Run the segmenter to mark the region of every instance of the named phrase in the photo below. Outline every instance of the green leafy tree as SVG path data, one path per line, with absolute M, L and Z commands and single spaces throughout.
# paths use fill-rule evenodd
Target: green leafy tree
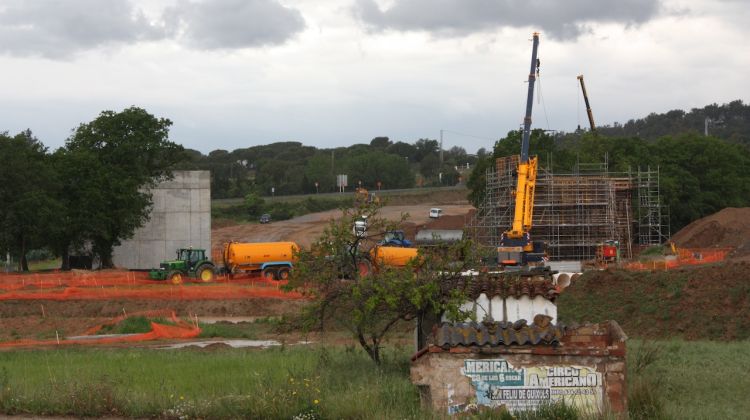
M 305 167 L 304 172 L 306 177 L 312 184 L 309 189 L 310 192 L 315 192 L 315 182 L 318 182 L 318 192 L 330 192 L 335 191 L 335 178 L 336 174 L 333 173 L 331 154 L 329 153 L 319 153 L 309 159 Z
M 385 188 L 411 188 L 414 184 L 414 176 L 406 160 L 402 159 L 397 156 L 378 151 L 371 151 L 347 158 L 343 164 L 349 177 L 350 184 L 355 185 L 356 182 L 362 181 L 364 187 L 372 189 L 376 187 L 379 180 Z
M 52 162 L 59 177 L 60 186 L 58 192 L 58 199 L 61 206 L 58 214 L 60 222 L 51 227 L 48 238 L 49 244 L 54 251 L 61 257 L 61 269 L 69 270 L 69 255 L 71 251 L 75 254 L 90 253 L 86 248 L 87 242 L 95 235 L 99 226 L 108 224 L 109 212 L 109 205 L 107 188 L 108 168 L 98 160 L 96 155 L 92 150 L 80 149 L 74 152 L 62 147 L 52 155 Z
M 58 179 L 50 164 L 46 149 L 33 135 L 29 129 L 13 137 L 0 133 L 0 156 L 3 156 L 3 162 L 0 166 L 0 177 L 2 184 L 0 191 L 0 246 L 3 251 L 8 250 L 18 257 L 20 271 L 28 271 L 28 264 L 26 258 L 27 251 L 34 247 L 42 247 L 46 245 L 46 239 L 49 229 L 57 224 L 60 205 L 56 198 L 56 191 L 58 187 Z
M 438 155 L 431 153 L 423 157 L 420 163 L 420 171 L 423 176 L 429 180 L 435 181 L 440 171 L 440 161 Z
M 390 267 L 374 261 L 370 252 L 384 233 L 395 228 L 398 224 L 379 217 L 379 205 L 371 204 L 344 209 L 342 217 L 331 221 L 320 238 L 309 249 L 301 251 L 288 288 L 302 291 L 313 300 L 302 315 L 309 327 L 321 327 L 327 323 L 333 323 L 349 330 L 374 362 L 380 365 L 383 340 L 393 327 L 402 321 L 413 321 L 428 314 L 437 315 L 447 312 L 456 317 L 466 317 L 459 310 L 460 304 L 466 300 L 461 292 L 446 292 L 441 285 L 460 276 L 460 271 L 474 262 L 470 244 L 465 242 L 455 248 L 450 255 L 463 255 L 460 259 L 422 252 L 405 267 Z M 353 230 L 354 222 L 367 218 L 367 230 L 365 235 L 356 235 Z
M 385 149 L 392 144 L 388 137 L 376 137 L 371 140 L 370 145 L 371 146 L 380 149 Z
M 393 154 L 401 157 L 410 162 L 416 162 L 417 148 L 413 145 L 403 142 L 399 141 L 389 146 L 386 150 L 389 154 Z
M 260 215 L 263 211 L 265 203 L 265 201 L 258 193 L 252 192 L 245 196 L 245 206 L 250 216 L 253 217 Z
M 121 240 L 130 238 L 136 229 L 148 219 L 151 203 L 150 189 L 162 180 L 171 176 L 171 167 L 183 158 L 182 147 L 168 140 L 169 127 L 173 124 L 168 119 L 157 118 L 140 108 L 132 107 L 119 112 L 104 111 L 92 122 L 80 125 L 66 142 L 65 153 L 81 165 L 88 165 L 91 172 L 101 174 L 97 179 L 85 178 L 78 186 L 86 199 L 75 205 L 85 206 L 91 216 L 90 225 L 85 234 L 87 240 L 91 242 L 95 254 L 99 257 L 102 267 L 112 267 L 112 250 Z

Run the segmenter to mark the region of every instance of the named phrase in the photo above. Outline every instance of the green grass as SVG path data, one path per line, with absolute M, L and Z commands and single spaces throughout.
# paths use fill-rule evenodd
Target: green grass
M 219 323 L 210 323 L 212 324 L 198 323 L 201 330 L 199 337 L 206 338 L 215 338 L 246 339 L 257 339 L 259 334 L 259 327 L 253 323 Z
M 59 269 L 61 265 L 61 258 L 56 258 L 52 259 L 35 261 L 28 261 L 29 269 L 31 272 Z M 6 267 L 4 260 L 0 262 L 0 271 L 4 271 Z M 17 270 L 17 263 L 15 260 L 11 265 L 12 270 Z
M 290 418 L 298 414 L 312 411 L 326 418 L 422 418 L 426 414 L 420 410 L 417 391 L 408 380 L 408 356 L 399 352 L 397 362 L 390 352 L 382 369 L 376 368 L 362 352 L 304 347 L 283 347 L 269 350 L 172 351 L 136 349 L 25 351 L 0 353 L 0 412 L 10 414 L 62 415 L 85 416 L 119 415 L 131 417 L 182 416 L 212 418 Z
M 661 415 L 649 415 L 642 418 L 699 419 L 745 419 L 750 411 L 750 399 L 746 396 L 750 387 L 750 378 L 747 374 L 750 370 L 750 342 L 718 342 L 674 340 L 655 342 L 659 350 L 654 360 L 638 373 L 634 371 L 640 348 L 646 342 L 634 340 L 628 343 L 629 381 L 629 403 L 633 408 L 636 398 L 644 398 L 653 399 L 655 395 L 659 397 L 659 402 L 663 407 Z
M 289 418 L 302 413 L 312 413 L 322 418 L 442 418 L 421 408 L 416 388 L 409 381 L 408 349 L 386 351 L 384 365 L 379 369 L 358 349 L 329 347 L 284 346 L 267 350 L 245 350 L 241 349 L 168 351 L 143 349 L 71 349 L 0 352 L 0 414 L 91 416 L 241 418 Z M 717 343 L 674 340 L 654 342 L 631 340 L 628 344 L 628 374 L 629 402 L 632 419 L 743 419 L 750 410 L 750 399 L 745 397 L 750 384 L 750 342 Z M 537 418 L 578 418 L 568 409 L 556 409 Z M 495 414 L 481 414 L 476 418 L 497 418 Z
M 212 218 L 215 220 L 223 219 L 238 222 L 258 222 L 260 214 L 267 213 L 271 215 L 272 221 L 280 221 L 307 214 L 339 208 L 347 203 L 351 203 L 353 199 L 353 195 L 347 195 L 333 198 L 314 198 L 310 197 L 298 200 L 280 201 L 266 201 L 262 209 L 258 214 L 249 214 L 245 205 L 241 203 L 229 204 L 224 203 L 218 204 L 212 204 Z
M 150 318 L 142 316 L 131 316 L 123 320 L 116 324 L 110 325 L 105 325 L 99 330 L 98 334 L 122 334 L 145 333 L 151 331 L 151 322 L 168 325 L 174 325 L 174 323 L 163 318 Z

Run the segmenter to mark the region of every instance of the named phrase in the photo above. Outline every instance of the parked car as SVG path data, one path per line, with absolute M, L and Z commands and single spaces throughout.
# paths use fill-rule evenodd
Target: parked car
M 439 218 L 442 214 L 442 209 L 440 208 L 431 208 L 429 213 L 429 217 L 432 218 Z
M 270 214 L 264 214 L 260 216 L 259 222 L 262 224 L 269 223 L 271 222 L 271 218 Z

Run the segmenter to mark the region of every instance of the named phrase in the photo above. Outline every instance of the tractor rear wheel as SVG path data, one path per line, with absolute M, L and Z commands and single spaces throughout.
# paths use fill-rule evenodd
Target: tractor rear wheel
M 196 269 L 196 276 L 200 281 L 205 282 L 210 282 L 214 280 L 214 268 L 208 264 L 204 264 Z
M 177 285 L 182 284 L 182 273 L 179 271 L 175 270 L 168 273 L 167 278 L 167 280 L 171 282 L 172 284 Z
M 278 280 L 288 280 L 290 275 L 290 271 L 288 267 L 283 267 L 278 270 L 277 276 Z
M 276 269 L 275 269 L 271 267 L 263 269 L 262 274 L 263 278 L 266 280 L 277 280 L 277 273 Z

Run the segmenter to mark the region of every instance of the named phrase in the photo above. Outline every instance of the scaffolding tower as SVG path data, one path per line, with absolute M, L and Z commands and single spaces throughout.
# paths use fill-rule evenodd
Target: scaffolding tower
M 647 245 L 662 243 L 668 230 L 660 203 L 658 183 L 659 177 L 658 170 L 647 169 L 624 173 L 610 173 L 606 159 L 602 164 L 577 164 L 570 173 L 556 173 L 541 167 L 537 176 L 532 231 L 532 239 L 546 241 L 548 257 L 552 260 L 589 260 L 595 258 L 598 245 L 610 240 L 619 241 L 621 257 L 629 258 L 633 255 L 633 243 Z M 495 247 L 499 245 L 500 235 L 510 228 L 513 219 L 514 203 L 515 177 L 518 161 L 518 155 L 496 159 L 495 167 L 487 170 L 485 197 L 470 225 L 469 234 L 481 244 Z

